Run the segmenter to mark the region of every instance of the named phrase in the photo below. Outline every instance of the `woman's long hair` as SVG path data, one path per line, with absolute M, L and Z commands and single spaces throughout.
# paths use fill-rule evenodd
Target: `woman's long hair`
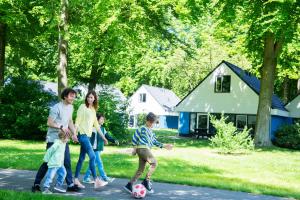
M 93 106 L 94 108 L 97 112 L 98 106 L 98 99 L 95 91 L 92 90 L 88 92 L 85 98 L 85 104 L 88 108 L 89 106 L 89 104 L 87 100 L 88 97 L 91 93 L 94 97 L 94 99 Z

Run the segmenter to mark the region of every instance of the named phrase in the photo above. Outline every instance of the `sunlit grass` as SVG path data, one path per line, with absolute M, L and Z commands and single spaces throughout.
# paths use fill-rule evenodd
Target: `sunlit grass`
M 40 193 L 23 192 L 17 191 L 19 192 L 14 191 L 4 190 L 0 190 L 0 199 L 3 200 L 10 200 L 14 199 L 16 200 L 20 199 L 37 200 L 72 200 L 79 199 L 74 197 L 61 196 L 52 194 L 53 195 L 44 195 Z M 92 199 L 93 198 L 80 198 L 84 200 Z
M 175 146 L 172 151 L 158 149 L 154 149 L 153 154 L 158 158 L 158 167 L 153 176 L 153 181 L 159 181 L 199 186 L 205 186 L 264 194 L 269 194 L 281 196 L 300 198 L 300 152 L 277 148 L 259 149 L 250 154 L 242 155 L 224 155 L 216 153 L 216 150 L 212 148 L 208 145 L 208 141 L 190 139 L 188 138 L 178 139 L 173 136 L 177 134 L 174 132 L 164 135 L 163 131 L 157 134 L 160 140 L 166 142 L 173 143 Z M 42 160 L 45 150 L 45 143 L 41 142 L 26 141 L 0 140 L 0 168 L 8 168 L 37 170 Z M 114 146 L 107 146 L 102 156 L 106 172 L 111 176 L 129 178 L 133 175 L 137 168 L 138 158 L 135 156 L 131 156 L 129 146 L 118 147 Z M 71 145 L 71 150 L 72 168 L 75 169 L 79 153 L 79 145 Z M 86 169 L 88 162 L 85 162 L 83 169 Z

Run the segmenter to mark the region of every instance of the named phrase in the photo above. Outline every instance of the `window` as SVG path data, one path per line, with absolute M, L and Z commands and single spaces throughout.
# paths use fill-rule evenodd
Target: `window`
M 194 130 L 196 127 L 196 113 L 191 113 L 190 116 L 190 128 L 191 132 L 194 132 Z
M 226 122 L 227 123 L 228 123 L 232 122 L 233 124 L 234 125 L 235 125 L 236 119 L 234 114 L 224 114 L 224 117 L 227 117 Z
M 237 129 L 244 129 L 244 128 L 247 124 L 247 115 L 236 115 L 236 125 Z
M 197 128 L 200 129 L 207 129 L 208 127 L 208 115 L 206 114 L 198 114 L 197 117 Z
M 300 123 L 300 118 L 295 118 L 293 121 L 294 124 L 299 123 Z
M 130 115 L 129 120 L 129 127 L 134 127 L 134 116 L 132 115 Z
M 251 128 L 250 134 L 253 136 L 254 136 L 256 123 L 256 115 L 249 115 L 248 118 L 247 122 L 248 122 L 247 128 Z
M 247 127 L 249 128 L 253 128 L 251 129 L 255 130 L 256 120 L 256 116 L 255 115 L 251 115 L 249 116 L 248 117 L 248 123 Z
M 231 76 L 229 75 L 223 75 L 225 76 L 220 76 L 216 77 L 215 86 L 215 92 L 218 93 L 228 93 L 230 92 L 231 80 Z
M 146 93 L 141 93 L 140 95 L 139 102 L 146 102 Z

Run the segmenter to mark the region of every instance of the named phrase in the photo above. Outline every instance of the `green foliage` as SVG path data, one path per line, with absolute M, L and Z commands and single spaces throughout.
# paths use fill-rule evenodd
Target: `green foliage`
M 120 143 L 126 143 L 130 141 L 130 137 L 129 133 L 127 129 L 128 125 L 128 115 L 126 111 L 127 104 L 128 103 L 123 101 L 118 97 L 112 94 L 111 92 L 107 91 L 101 91 L 101 92 L 98 97 L 99 97 L 99 107 L 98 112 L 99 112 L 104 114 L 106 119 L 105 122 L 104 126 L 107 130 L 109 132 L 117 139 L 118 139 Z
M 49 103 L 53 102 L 57 99 L 54 96 L 44 91 L 43 90 L 41 85 L 37 82 L 30 81 L 24 80 L 20 78 L 13 78 L 0 92 L 0 131 L 1 129 L 0 137 L 3 138 L 33 139 L 44 139 L 46 130 L 46 125 L 49 109 Z
M 218 148 L 221 154 L 222 153 L 228 154 L 235 153 L 246 153 L 249 151 L 254 149 L 254 144 L 253 140 L 249 134 L 249 133 L 251 129 L 247 129 L 247 127 L 244 128 L 241 132 L 237 130 L 237 129 L 233 124 L 232 122 L 228 123 L 226 123 L 226 118 L 222 113 L 221 119 L 217 120 L 215 116 L 210 116 L 210 118 L 211 122 L 216 129 L 217 133 L 214 137 L 210 139 L 211 143 L 212 146 Z
M 284 126 L 279 129 L 276 131 L 275 136 L 274 144 L 280 147 L 281 147 L 300 150 L 300 125 L 298 122 L 297 124 L 289 125 Z
M 137 119 L 137 126 L 140 127 L 144 125 L 145 125 L 146 121 L 146 115 L 148 114 L 143 113 L 142 114 L 138 114 Z
M 56 10 L 58 7 L 59 3 L 54 1 L 49 2 L 45 0 L 36 1 L 18 0 L 2 0 L 0 3 L 0 23 L 3 23 L 7 25 L 5 54 L 6 58 L 5 63 L 6 67 L 5 75 L 9 77 L 26 76 L 32 79 L 52 79 L 56 76 L 57 50 L 57 40 L 58 36 L 57 31 L 57 25 Z

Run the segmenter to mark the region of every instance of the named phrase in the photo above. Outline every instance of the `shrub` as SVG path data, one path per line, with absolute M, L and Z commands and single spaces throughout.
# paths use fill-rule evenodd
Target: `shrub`
M 300 125 L 298 122 L 297 124 L 291 125 L 287 125 L 283 126 L 276 131 L 275 133 L 275 137 L 274 144 L 280 147 L 288 148 L 293 149 L 300 149 Z
M 10 82 L 1 89 L 0 94 L 0 137 L 10 139 L 10 138 L 23 139 L 45 139 L 45 136 L 47 128 L 47 120 L 49 109 L 49 104 L 57 99 L 56 97 L 44 91 L 43 90 L 43 86 L 37 82 L 33 81 L 24 80 L 20 78 L 12 78 Z
M 137 126 L 140 127 L 144 125 L 145 125 L 146 121 L 146 118 L 147 114 L 143 113 L 142 114 L 138 114 L 137 119 Z
M 128 129 L 127 131 L 129 117 L 126 111 L 127 106 L 127 102 L 122 101 L 119 97 L 115 96 L 112 92 L 108 91 L 102 91 L 99 96 L 99 107 L 98 112 L 103 113 L 105 116 L 106 120 L 104 125 L 109 132 L 122 143 L 127 143 L 131 142 L 131 137 L 129 134 Z
M 226 119 L 222 113 L 221 119 L 217 120 L 215 116 L 210 116 L 211 121 L 213 125 L 216 129 L 216 135 L 212 138 L 210 139 L 211 143 L 212 146 L 218 148 L 220 153 L 223 153 L 227 154 L 232 153 L 246 153 L 254 149 L 254 144 L 253 140 L 249 134 L 249 133 L 251 129 L 247 129 L 247 127 L 244 128 L 243 131 L 238 131 L 236 127 L 234 126 L 232 122 L 226 123 Z

